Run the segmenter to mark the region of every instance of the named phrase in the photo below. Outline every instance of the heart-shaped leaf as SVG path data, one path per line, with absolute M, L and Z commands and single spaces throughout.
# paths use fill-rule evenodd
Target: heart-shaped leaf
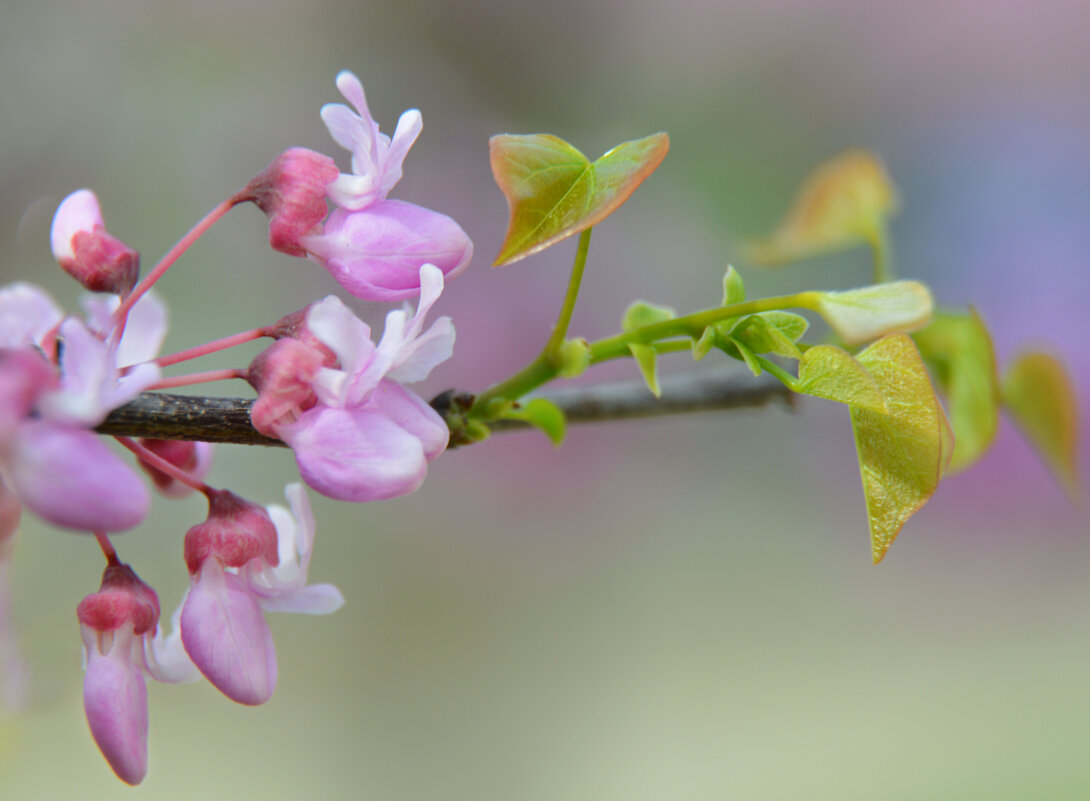
M 912 332 L 930 322 L 933 309 L 933 300 L 929 288 L 916 281 L 896 281 L 868 286 L 852 290 L 814 293 L 814 310 L 819 312 L 841 340 L 848 345 L 862 344 L 887 334 Z
M 1007 370 L 1004 376 L 1001 392 L 1004 406 L 1029 441 L 1033 444 L 1073 500 L 1080 500 L 1081 494 L 1078 477 L 1077 460 L 1078 426 L 1077 402 L 1073 386 L 1062 364 L 1049 355 L 1041 353 L 1028 353 L 1019 357 Z
M 510 213 L 507 235 L 494 262 L 494 266 L 510 264 L 597 224 L 619 207 L 660 163 L 668 151 L 669 141 L 665 132 L 615 146 L 592 164 L 580 151 L 563 140 L 548 134 L 516 135 L 505 134 L 493 136 L 490 141 L 490 159 L 495 180 L 506 198 Z
M 988 449 L 998 430 L 999 384 L 991 339 L 985 324 L 974 309 L 967 314 L 939 313 L 930 325 L 914 334 L 914 338 L 925 361 L 932 370 L 940 391 L 947 398 L 950 420 L 956 440 L 950 466 L 951 471 L 961 470 L 973 463 Z
M 897 191 L 877 156 L 865 150 L 850 150 L 820 165 L 807 179 L 797 193 L 789 211 L 772 236 L 749 246 L 747 255 L 755 264 L 776 265 L 866 242 L 875 242 L 882 236 L 886 219 L 897 209 Z
M 884 395 L 876 382 L 859 361 L 842 349 L 831 345 L 818 345 L 807 350 L 800 359 L 798 371 L 798 385 L 792 389 L 800 393 L 831 400 L 871 411 L 877 414 L 884 414 L 888 411 Z
M 873 562 L 880 562 L 908 518 L 924 505 L 934 492 L 948 464 L 953 444 L 953 434 L 932 386 L 922 359 L 911 338 L 905 335 L 893 335 L 881 339 L 859 354 L 857 359 L 873 378 L 885 397 L 888 412 L 884 414 L 853 406 L 851 414 L 870 528 Z

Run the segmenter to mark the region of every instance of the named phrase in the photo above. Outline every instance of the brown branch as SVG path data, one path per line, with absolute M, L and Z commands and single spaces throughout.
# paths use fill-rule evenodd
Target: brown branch
M 534 394 L 552 400 L 565 414 L 570 423 L 586 423 L 695 412 L 765 406 L 777 400 L 792 405 L 793 393 L 770 376 L 754 381 L 748 372 L 731 371 L 669 378 L 662 381 L 662 398 L 655 398 L 640 381 L 561 389 Z M 283 446 L 283 441 L 265 436 L 253 428 L 250 421 L 251 399 L 189 396 L 149 392 L 114 411 L 96 430 L 102 434 L 254 445 Z M 448 420 L 455 400 L 467 401 L 468 396 L 447 392 L 432 400 L 433 407 Z M 494 432 L 528 427 L 524 421 L 500 420 L 488 424 Z

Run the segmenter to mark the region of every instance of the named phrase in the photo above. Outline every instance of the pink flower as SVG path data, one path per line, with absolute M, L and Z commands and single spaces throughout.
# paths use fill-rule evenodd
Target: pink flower
M 292 256 L 305 256 L 306 252 L 300 241 L 303 235 L 317 231 L 328 212 L 326 201 L 327 188 L 339 175 L 335 162 L 328 156 L 297 146 L 282 153 L 251 181 L 238 196 L 239 200 L 251 200 L 268 215 L 270 222 L 270 244 L 274 249 Z
M 91 190 L 81 189 L 68 196 L 57 209 L 51 228 L 51 244 L 54 255 L 61 267 L 90 291 L 128 294 L 136 283 L 139 273 L 139 253 L 108 233 L 105 229 L 98 199 Z
M 112 563 L 104 572 L 100 591 L 84 598 L 77 610 L 85 652 L 84 708 L 92 735 L 104 756 L 119 778 L 130 784 L 138 784 L 147 774 L 148 707 L 145 674 L 162 681 L 181 681 L 194 679 L 197 673 L 183 651 L 165 644 L 169 641 L 156 633 L 159 611 L 158 597 L 127 565 Z
M 340 592 L 330 585 L 306 586 L 314 529 L 313 517 L 303 489 L 297 484 L 286 489 L 293 513 L 276 506 L 264 510 L 225 491 L 212 497 L 208 522 L 191 528 L 186 537 L 186 558 L 191 574 L 191 586 L 182 607 L 180 621 L 182 642 L 191 659 L 214 686 L 237 703 L 255 705 L 267 702 L 275 688 L 278 671 L 274 644 L 262 610 L 326 614 L 344 604 Z
M 307 329 L 337 355 L 340 369 L 321 368 L 312 384 L 319 403 L 301 414 L 295 423 L 281 428 L 279 436 L 293 448 L 302 478 L 309 486 L 329 497 L 360 502 L 395 497 L 412 492 L 422 484 L 428 463 L 446 448 L 449 432 L 444 420 L 422 399 L 402 387 L 399 381 L 420 381 L 452 353 L 454 330 L 449 318 L 440 318 L 424 333 L 424 318 L 443 290 L 443 274 L 431 264 L 420 268 L 421 297 L 417 311 L 411 318 L 404 309 L 389 313 L 383 336 L 377 347 L 371 340 L 370 329 L 333 296 L 313 305 L 307 315 Z

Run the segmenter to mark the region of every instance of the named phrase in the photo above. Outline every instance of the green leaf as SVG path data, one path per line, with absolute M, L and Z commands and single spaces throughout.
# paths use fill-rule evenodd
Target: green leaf
M 635 301 L 627 307 L 622 318 L 622 330 L 627 333 L 638 328 L 672 319 L 677 316 L 675 310 L 669 307 L 656 305 L 645 301 Z
M 747 250 L 747 258 L 760 265 L 776 265 L 867 242 L 875 244 L 883 234 L 886 219 L 897 209 L 897 192 L 877 155 L 864 150 L 850 150 L 820 165 L 807 179 L 799 190 L 787 215 L 769 238 L 751 244 Z
M 739 355 L 752 372 L 755 377 L 759 376 L 763 373 L 763 369 L 758 358 L 747 346 L 735 339 L 732 338 L 727 341 L 737 349 Z
M 745 301 L 745 292 L 744 283 L 741 277 L 733 266 L 729 266 L 724 278 L 723 285 L 723 306 L 739 303 Z
M 808 327 L 808 323 L 804 317 L 787 312 L 773 311 L 751 315 L 737 322 L 729 334 L 737 342 L 741 342 L 754 353 L 773 353 L 798 360 L 802 355 L 795 343 Z
M 871 411 L 879 415 L 888 413 L 885 396 L 875 380 L 859 361 L 842 349 L 831 345 L 817 345 L 807 350 L 800 359 L 798 371 L 798 385 L 792 389 L 800 393 L 835 401 Z
M 699 339 L 694 339 L 692 350 L 694 361 L 699 361 L 703 359 L 711 349 L 716 345 L 718 336 L 717 331 L 714 325 L 708 325 L 703 331 Z
M 1034 446 L 1072 499 L 1081 501 L 1081 490 L 1077 468 L 1078 410 L 1074 387 L 1063 365 L 1057 359 L 1042 353 L 1026 353 L 1017 358 L 1004 375 L 1001 391 L 1003 405 L 1026 437 Z
M 546 434 L 553 444 L 558 446 L 562 443 L 566 433 L 566 418 L 562 410 L 553 402 L 544 398 L 534 398 L 514 405 L 502 414 L 502 419 L 511 419 L 524 421 Z
M 643 378 L 648 388 L 656 398 L 662 396 L 657 376 L 657 353 L 653 347 L 645 344 L 629 343 L 628 348 L 635 360 L 641 372 Z
M 668 151 L 669 143 L 666 133 L 659 133 L 637 140 L 624 143 L 610 150 L 592 164 L 581 151 L 557 137 L 546 134 L 493 136 L 490 141 L 490 157 L 493 174 L 508 203 L 510 216 L 506 237 L 494 262 L 494 266 L 510 264 L 595 225 L 617 209 L 658 166 Z
M 939 389 L 946 397 L 956 444 L 951 458 L 950 471 L 961 470 L 978 460 L 992 443 L 998 430 L 999 384 L 991 338 L 983 321 L 974 309 L 967 314 L 939 313 L 930 325 L 914 334 L 914 338 L 926 363 L 931 368 Z
M 926 325 L 932 317 L 933 301 L 929 288 L 917 281 L 894 281 L 841 292 L 812 292 L 815 311 L 819 312 L 845 344 L 855 345 L 864 343 L 888 334 L 912 332 Z
M 953 441 L 948 422 L 932 386 L 921 356 L 911 339 L 904 335 L 892 335 L 876 342 L 856 357 L 873 378 L 886 399 L 888 413 L 884 414 L 853 406 L 851 413 L 870 528 L 873 562 L 880 562 L 908 518 L 922 507 L 934 492 L 948 464 Z

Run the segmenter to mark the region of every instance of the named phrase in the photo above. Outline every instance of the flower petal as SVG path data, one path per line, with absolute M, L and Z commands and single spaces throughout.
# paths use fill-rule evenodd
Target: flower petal
M 256 705 L 266 702 L 274 691 L 277 678 L 277 665 L 274 644 L 262 611 L 253 595 L 239 576 L 225 571 L 215 558 L 204 560 L 200 573 L 195 577 L 184 603 L 180 620 L 182 641 L 189 656 L 209 681 L 228 697 L 241 704 Z
M 378 411 L 416 438 L 420 443 L 427 460 L 431 461 L 446 449 L 449 438 L 449 428 L 444 420 L 430 405 L 417 395 L 394 381 L 384 380 L 376 389 L 367 405 L 366 409 Z
M 410 493 L 419 487 L 426 474 L 426 456 L 420 440 L 381 412 L 366 407 L 346 409 L 320 407 L 309 410 L 282 433 L 283 439 L 293 448 L 302 479 L 312 488 L 333 499 L 361 502 L 391 498 Z
M 401 300 L 420 293 L 420 268 L 427 263 L 435 264 L 448 280 L 464 270 L 473 255 L 472 243 L 458 224 L 448 216 L 416 205 L 395 200 L 383 200 L 353 213 L 339 207 L 333 211 L 326 223 L 322 234 L 303 238 L 302 243 L 348 292 L 361 298 L 384 301 Z
M 85 713 L 93 737 L 105 758 L 119 778 L 131 785 L 139 784 L 147 773 L 148 714 L 146 685 L 142 670 L 132 659 L 133 634 L 131 626 L 111 633 L 109 650 L 104 654 L 99 651 L 97 633 L 86 626 L 81 626 L 86 647 L 87 664 L 83 692 Z
M 150 501 L 148 491 L 135 472 L 115 454 L 96 436 L 87 431 L 58 425 L 42 420 L 27 420 L 18 427 L 13 438 L 13 454 L 9 464 L 12 485 L 24 505 L 54 525 L 81 531 L 117 532 L 134 527 L 146 517 Z
M 0 289 L 0 347 L 23 347 L 29 345 L 40 345 L 44 336 L 59 324 L 65 315 L 46 292 L 38 287 L 26 282 L 17 282 Z
M 59 262 L 73 259 L 75 255 L 71 239 L 81 231 L 91 232 L 95 227 L 105 227 L 99 202 L 94 193 L 87 189 L 80 189 L 66 197 L 58 207 L 53 219 L 50 236 L 52 249 L 55 259 Z
M 331 584 L 322 584 L 318 585 L 309 585 L 288 595 L 272 597 L 263 597 L 258 601 L 265 611 L 311 614 L 316 615 L 329 614 L 341 608 L 345 602 L 344 598 L 338 588 Z

